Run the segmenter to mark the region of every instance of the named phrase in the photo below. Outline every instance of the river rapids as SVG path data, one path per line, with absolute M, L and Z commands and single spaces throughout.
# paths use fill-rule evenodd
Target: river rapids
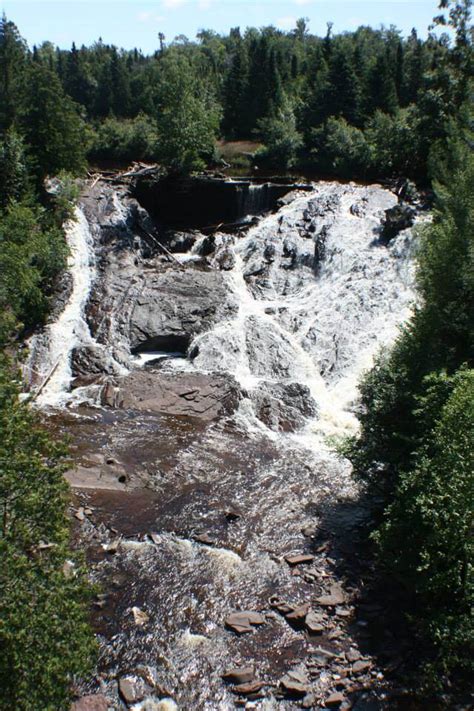
M 229 710 L 239 706 L 264 710 L 358 703 L 384 677 L 367 644 L 367 612 L 356 609 L 359 567 L 356 532 L 367 516 L 346 462 L 334 453 L 334 440 L 357 431 L 357 383 L 380 349 L 392 343 L 414 302 L 414 230 L 404 229 L 388 242 L 380 237 L 381 220 L 398 198 L 382 186 L 317 182 L 311 191 L 291 193 L 274 212 L 259 215 L 246 229 L 160 233 L 147 213 L 124 188 L 100 182 L 87 188 L 68 227 L 70 288 L 55 318 L 31 340 L 27 374 L 36 402 L 57 430 L 72 435 L 76 468 L 67 475 L 74 489 L 78 544 L 86 550 L 91 578 L 103 588 L 92 613 L 100 644 L 100 660 L 95 678 L 82 682 L 82 693 L 104 693 L 112 708 Z M 259 622 L 238 635 L 227 618 L 236 611 L 260 613 Z M 233 668 L 251 667 L 249 689 L 223 682 L 222 674 Z M 307 556 L 307 561 L 291 562 L 292 556 Z

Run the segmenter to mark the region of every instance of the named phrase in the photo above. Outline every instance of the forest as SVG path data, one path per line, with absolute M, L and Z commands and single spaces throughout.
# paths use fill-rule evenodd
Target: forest
M 350 460 L 361 489 L 374 497 L 372 522 L 367 537 L 380 577 L 394 582 L 400 607 L 411 622 L 413 645 L 420 645 L 420 667 L 408 682 L 423 701 L 448 690 L 465 690 L 472 670 L 474 571 L 473 545 L 474 435 L 474 282 L 473 31 L 470 0 L 443 0 L 426 39 L 413 32 L 406 38 L 395 28 L 363 28 L 336 35 L 329 23 L 325 37 L 313 36 L 304 17 L 287 33 L 273 27 L 233 29 L 226 36 L 202 29 L 194 41 L 182 35 L 170 41 L 160 33 L 154 54 L 146 56 L 138 49 L 122 49 L 99 40 L 92 45 L 61 49 L 48 42 L 29 48 L 15 24 L 3 14 L 0 24 L 0 417 L 2 432 L 0 447 L 0 709 L 67 709 L 74 680 L 88 674 L 98 653 L 87 619 L 92 592 L 81 555 L 71 549 L 67 508 L 70 494 L 62 476 L 68 461 L 67 447 L 47 434 L 37 413 L 20 396 L 21 341 L 46 321 L 69 256 L 62 226 L 72 215 L 78 192 L 76 180 L 93 167 L 121 167 L 136 161 L 158 163 L 163 171 L 176 177 L 207 169 L 305 175 L 315 178 L 394 181 L 403 177 L 430 193 L 433 219 L 420 229 L 417 262 L 418 305 L 390 351 L 382 352 L 360 385 L 359 434 L 339 444 L 340 453 Z M 226 146 L 241 144 L 252 148 L 229 156 Z

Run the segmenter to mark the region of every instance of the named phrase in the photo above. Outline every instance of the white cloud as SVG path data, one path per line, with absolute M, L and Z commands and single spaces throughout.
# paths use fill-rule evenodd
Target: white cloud
M 293 29 L 296 25 L 297 18 L 295 17 L 285 16 L 287 17 L 282 17 L 277 20 L 276 23 L 277 27 L 283 30 L 288 30 Z
M 137 18 L 139 21 L 144 23 L 149 22 L 161 22 L 165 19 L 163 16 L 159 15 L 152 11 L 143 11 L 137 14 Z
M 212 0 L 198 0 L 198 8 L 201 10 L 209 10 L 212 4 Z

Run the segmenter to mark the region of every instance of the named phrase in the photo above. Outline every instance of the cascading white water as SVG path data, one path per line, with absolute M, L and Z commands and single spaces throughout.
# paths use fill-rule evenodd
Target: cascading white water
M 89 328 L 85 320 L 84 311 L 95 275 L 93 240 L 86 217 L 80 208 L 76 206 L 74 219 L 67 223 L 65 230 L 67 242 L 69 248 L 68 269 L 72 278 L 72 288 L 68 301 L 57 319 L 45 327 L 44 332 L 34 337 L 30 343 L 31 358 L 30 359 L 35 381 L 41 385 L 47 378 L 47 382 L 42 388 L 36 399 L 36 403 L 42 407 L 64 405 L 72 378 L 70 359 L 73 348 L 90 338 Z
M 276 214 L 266 217 L 233 245 L 236 258 L 231 284 L 239 304 L 237 318 L 221 324 L 196 339 L 199 352 L 193 366 L 199 370 L 231 372 L 248 392 L 266 382 L 296 382 L 307 385 L 319 406 L 319 416 L 307 429 L 326 435 L 343 433 L 355 427 L 356 421 L 350 411 L 361 373 L 371 365 L 377 350 L 393 341 L 400 325 L 408 317 L 414 297 L 413 287 L 412 232 L 408 229 L 386 246 L 378 240 L 377 229 L 384 211 L 395 204 L 396 198 L 388 191 L 377 186 L 364 187 L 334 183 L 321 183 L 314 194 L 302 196 Z M 325 257 L 314 270 L 314 243 L 322 229 L 325 235 Z M 305 233 L 304 214 L 312 205 L 315 214 L 311 218 L 311 234 Z M 265 250 L 273 256 L 265 261 Z

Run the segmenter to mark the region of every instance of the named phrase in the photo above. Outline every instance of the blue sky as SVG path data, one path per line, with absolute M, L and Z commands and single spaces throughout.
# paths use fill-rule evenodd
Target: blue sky
M 59 46 L 69 48 L 73 40 L 78 44 L 89 44 L 101 36 L 105 42 L 128 48 L 138 47 L 148 53 L 157 48 L 157 32 L 163 32 L 168 42 L 181 33 L 193 39 L 200 28 L 213 29 L 219 32 L 227 32 L 230 27 L 262 26 L 271 24 L 286 30 L 292 28 L 297 17 L 309 17 L 311 32 L 324 35 L 327 21 L 333 21 L 335 33 L 354 29 L 362 24 L 378 27 L 382 24 L 386 26 L 394 24 L 406 35 L 414 26 L 424 37 L 428 25 L 436 12 L 437 0 L 261 0 L 257 2 L 249 0 L 157 0 L 145 2 L 138 0 L 0 0 L 0 4 L 8 15 L 19 27 L 21 33 L 31 46 L 47 39 Z

